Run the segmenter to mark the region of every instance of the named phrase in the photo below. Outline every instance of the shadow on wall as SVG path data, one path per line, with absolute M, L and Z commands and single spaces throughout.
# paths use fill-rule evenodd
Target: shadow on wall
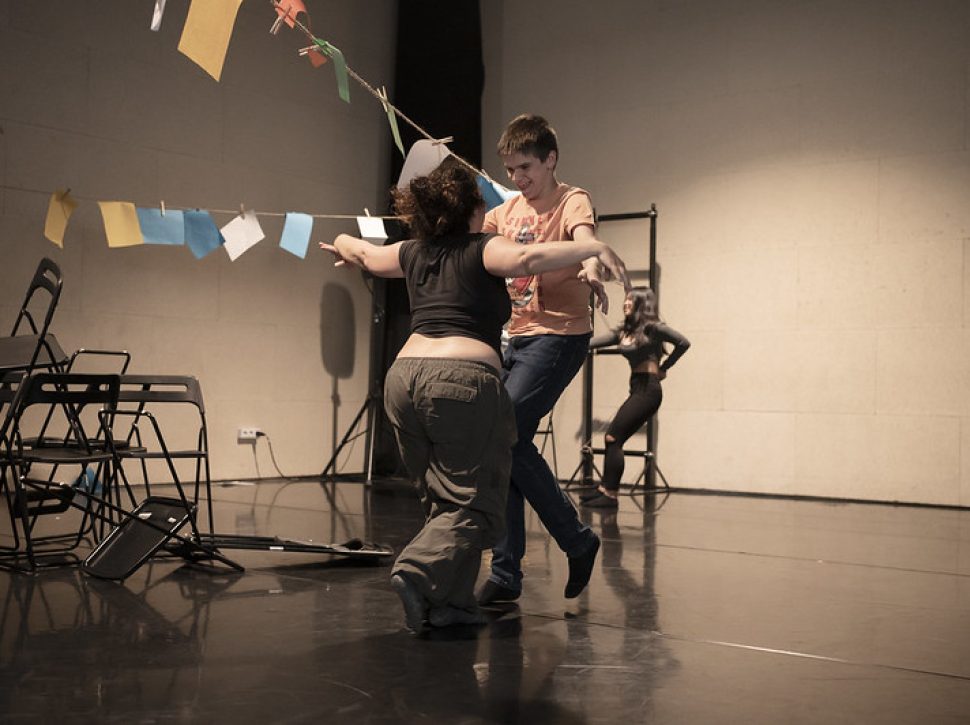
M 352 297 L 346 288 L 328 281 L 322 288 L 320 307 L 320 338 L 321 352 L 324 368 L 332 376 L 332 386 L 331 453 L 336 449 L 338 434 L 338 416 L 340 405 L 338 383 L 340 379 L 350 378 L 353 373 L 355 361 L 355 311 Z

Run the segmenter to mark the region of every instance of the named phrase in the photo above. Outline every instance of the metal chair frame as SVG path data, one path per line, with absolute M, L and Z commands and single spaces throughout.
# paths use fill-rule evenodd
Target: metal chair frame
M 119 379 L 117 375 L 87 375 L 38 372 L 28 376 L 7 375 L 0 386 L 0 399 L 8 406 L 0 432 L 0 491 L 7 502 L 13 545 L 0 547 L 0 566 L 19 571 L 34 571 L 42 565 L 38 558 L 55 556 L 74 564 L 79 560 L 72 552 L 89 537 L 97 541 L 116 520 L 110 512 L 116 508 L 79 484 L 86 479 L 88 467 L 94 466 L 94 479 L 103 483 L 106 500 L 115 496 L 120 504 L 120 492 L 113 492 L 113 453 L 102 446 L 93 445 L 92 441 L 107 434 L 104 421 L 99 415 L 97 435 L 89 436 L 77 411 L 87 405 L 113 405 L 118 393 Z M 66 438 L 55 445 L 25 446 L 21 422 L 31 407 L 39 405 L 64 411 L 69 431 Z M 40 516 L 63 513 L 72 507 L 82 510 L 81 523 L 73 532 L 37 536 L 34 532 Z M 81 474 L 74 483 L 54 481 L 54 471 L 63 466 L 79 466 Z M 36 476 L 37 466 L 50 466 L 53 470 L 43 478 Z

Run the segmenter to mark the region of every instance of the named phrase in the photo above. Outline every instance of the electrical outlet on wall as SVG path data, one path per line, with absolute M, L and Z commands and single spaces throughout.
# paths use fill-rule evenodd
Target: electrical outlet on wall
M 242 444 L 255 444 L 258 437 L 262 432 L 258 427 L 239 427 L 237 434 L 237 443 Z

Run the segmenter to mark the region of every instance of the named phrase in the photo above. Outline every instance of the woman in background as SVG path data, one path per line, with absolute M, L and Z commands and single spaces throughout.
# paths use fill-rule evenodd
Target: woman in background
M 589 348 L 594 349 L 616 345 L 618 350 L 629 362 L 631 370 L 629 396 L 619 408 L 605 435 L 605 451 L 603 477 L 600 485 L 595 491 L 580 496 L 582 506 L 597 508 L 618 508 L 617 496 L 625 464 L 623 446 L 659 409 L 662 399 L 661 381 L 669 370 L 691 345 L 687 338 L 661 321 L 657 313 L 656 295 L 651 288 L 635 287 L 627 295 L 623 303 L 624 321 L 615 331 L 591 339 Z M 673 344 L 673 349 L 665 355 L 664 343 Z
M 504 516 L 516 427 L 513 406 L 501 381 L 500 332 L 512 312 L 505 279 L 560 269 L 594 256 L 614 278 L 627 285 L 625 265 L 606 244 L 596 241 L 523 245 L 494 234 L 480 233 L 486 209 L 473 174 L 461 166 L 448 165 L 411 181 L 407 189 L 393 189 L 396 212 L 403 217 L 415 239 L 381 247 L 344 234 L 320 248 L 379 277 L 405 277 L 411 305 L 411 334 L 386 375 L 384 401 L 405 466 L 423 501 L 426 517 L 423 527 L 403 550 L 393 566 L 391 583 L 403 603 L 407 625 L 415 634 L 431 627 L 484 622 L 473 593 L 483 549 L 492 547 L 504 532 Z

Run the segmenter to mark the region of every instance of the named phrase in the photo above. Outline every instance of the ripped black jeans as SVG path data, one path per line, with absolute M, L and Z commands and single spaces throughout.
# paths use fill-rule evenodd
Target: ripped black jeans
M 606 433 L 604 465 L 602 488 L 612 491 L 618 491 L 625 464 L 623 450 L 623 446 L 658 410 L 662 401 L 662 389 L 659 375 L 652 373 L 632 373 L 630 379 L 630 395 L 619 408 Z

